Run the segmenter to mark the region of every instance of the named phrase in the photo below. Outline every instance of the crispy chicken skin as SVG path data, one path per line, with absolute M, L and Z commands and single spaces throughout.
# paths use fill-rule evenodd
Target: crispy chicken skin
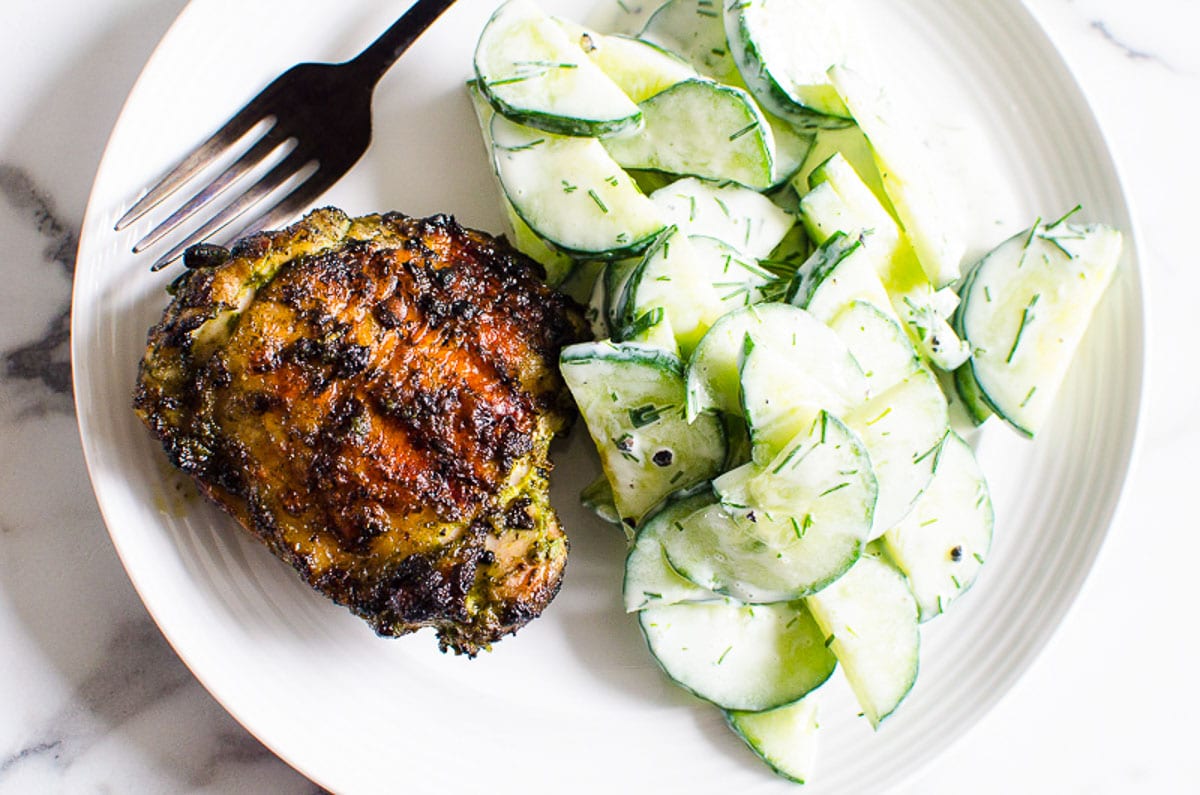
M 443 648 L 471 655 L 538 616 L 559 589 L 567 554 L 567 540 L 548 499 L 548 443 L 572 418 L 572 402 L 555 368 L 560 348 L 586 335 L 579 306 L 541 284 L 539 266 L 492 237 L 460 227 L 448 216 L 419 219 L 393 214 L 351 218 L 336 209 L 322 209 L 286 230 L 256 234 L 181 276 L 164 317 L 150 332 L 135 391 L 134 409 L 161 442 L 170 460 L 314 588 L 361 616 L 381 635 L 400 635 L 433 625 Z

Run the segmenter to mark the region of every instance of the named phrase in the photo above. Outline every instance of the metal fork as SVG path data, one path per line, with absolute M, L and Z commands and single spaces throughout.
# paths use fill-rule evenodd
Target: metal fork
M 341 64 L 302 63 L 284 72 L 184 159 L 129 209 L 114 226 L 120 232 L 168 198 L 255 127 L 263 124 L 267 129 L 242 155 L 133 246 L 133 253 L 141 253 L 180 227 L 279 148 L 291 144 L 291 150 L 263 176 L 155 262 L 150 269 L 157 271 L 179 258 L 186 249 L 223 229 L 289 181 L 299 182 L 280 199 L 242 229 L 239 236 L 274 227 L 293 218 L 341 178 L 361 157 L 371 141 L 371 101 L 375 86 L 384 73 L 455 0 L 417 0 L 408 11 L 359 55 Z

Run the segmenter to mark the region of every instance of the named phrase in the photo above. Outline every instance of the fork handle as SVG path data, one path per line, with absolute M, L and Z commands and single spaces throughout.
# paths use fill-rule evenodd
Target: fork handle
M 362 72 L 364 78 L 373 86 L 421 35 L 428 29 L 455 0 L 418 0 L 390 27 L 370 45 L 347 64 Z

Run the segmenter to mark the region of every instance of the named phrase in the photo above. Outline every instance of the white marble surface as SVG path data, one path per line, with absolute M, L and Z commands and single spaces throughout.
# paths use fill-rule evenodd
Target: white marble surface
M 96 508 L 84 469 L 70 395 L 66 315 L 77 234 L 95 168 L 122 102 L 153 46 L 185 2 L 176 0 L 4 0 L 0 15 L 6 35 L 0 54 L 0 273 L 8 287 L 0 292 L 0 707 L 0 792 L 310 792 L 318 789 L 264 749 L 212 700 L 162 639 L 124 575 Z M 1200 692 L 1195 683 L 1200 592 L 1191 543 L 1198 524 L 1187 496 L 1196 476 L 1200 429 L 1193 420 L 1200 393 L 1193 340 L 1200 331 L 1194 296 L 1200 291 L 1195 235 L 1199 173 L 1192 140 L 1200 125 L 1200 3 L 1185 0 L 1028 0 L 1081 81 L 1109 137 L 1140 220 L 1150 311 L 1150 378 L 1140 452 L 1112 533 L 1077 603 L 1035 664 L 998 707 L 903 791 L 912 793 L 1013 792 L 1159 793 L 1200 791 L 1200 757 L 1193 749 Z

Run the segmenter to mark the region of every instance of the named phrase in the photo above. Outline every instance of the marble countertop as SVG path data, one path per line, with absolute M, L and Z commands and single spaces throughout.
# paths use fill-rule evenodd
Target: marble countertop
M 0 16 L 7 34 L 0 61 L 0 237 L 4 244 L 0 304 L 0 517 L 0 792 L 310 792 L 318 789 L 259 744 L 207 694 L 159 634 L 127 579 L 104 529 L 83 463 L 70 392 L 68 305 L 78 231 L 95 169 L 124 98 L 154 45 L 184 4 L 184 0 L 5 0 Z M 1140 451 L 1112 532 L 1080 597 L 1040 657 L 1010 693 L 948 753 L 901 791 L 915 793 L 1088 792 L 1194 792 L 1200 777 L 1192 725 L 1200 703 L 1193 671 L 1200 647 L 1193 610 L 1200 598 L 1188 546 L 1198 521 L 1184 507 L 1197 470 L 1200 429 L 1191 419 L 1200 391 L 1190 340 L 1200 329 L 1194 298 L 1200 291 L 1194 233 L 1200 166 L 1189 153 L 1200 124 L 1200 6 L 1193 0 L 1027 0 L 1078 76 L 1109 138 L 1140 221 L 1149 305 L 1150 377 Z

